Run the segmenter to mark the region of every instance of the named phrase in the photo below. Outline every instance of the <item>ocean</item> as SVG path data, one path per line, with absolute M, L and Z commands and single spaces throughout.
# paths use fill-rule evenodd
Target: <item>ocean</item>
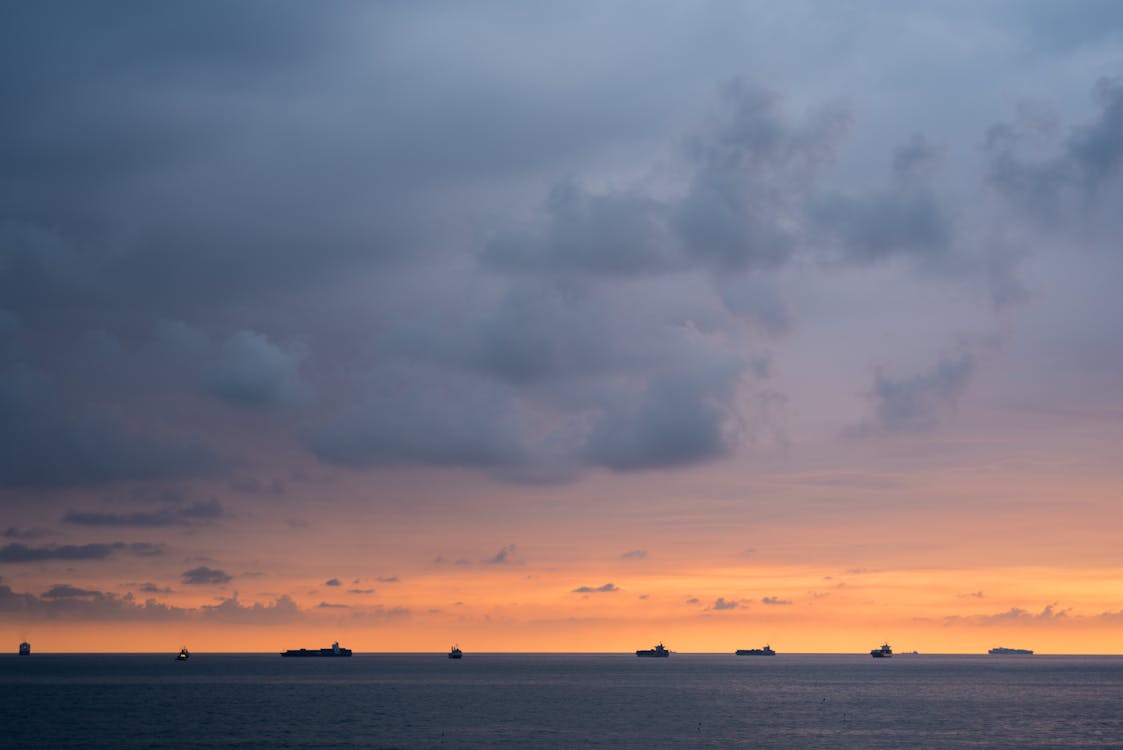
M 459 662 L 438 654 L 357 654 L 349 659 L 284 659 L 274 654 L 193 654 L 188 662 L 176 663 L 173 654 L 44 654 L 0 656 L 0 748 L 638 748 L 1123 748 L 1123 657 L 901 655 L 878 661 L 866 655 L 780 655 L 769 657 L 677 653 L 665 660 L 601 654 L 468 654 Z

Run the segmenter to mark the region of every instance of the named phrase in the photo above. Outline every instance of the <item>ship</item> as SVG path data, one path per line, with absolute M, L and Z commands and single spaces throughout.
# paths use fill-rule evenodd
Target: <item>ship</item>
M 735 655 L 740 656 L 773 656 L 776 652 L 768 645 L 766 645 L 762 648 L 744 649 L 740 649 L 735 652 Z
M 887 658 L 892 657 L 893 653 L 891 648 L 886 642 L 879 648 L 877 648 L 870 651 L 870 655 L 875 658 Z
M 635 652 L 637 657 L 668 657 L 671 652 L 665 648 L 663 644 L 659 643 L 653 649 L 639 650 Z
M 280 653 L 282 657 L 352 657 L 352 650 L 340 647 L 338 642 L 334 642 L 331 648 L 309 649 L 290 649 Z
M 190 653 L 186 647 L 182 647 L 178 654 L 176 655 L 175 660 L 178 661 L 187 661 L 190 657 Z
M 987 652 L 991 655 L 1034 655 L 1034 650 L 1016 648 L 994 647 Z
M 22 656 L 30 655 L 31 649 L 29 642 L 24 641 L 19 644 L 18 650 L 18 654 Z
M 448 653 L 448 659 L 461 659 L 463 655 L 462 650 L 458 646 L 454 646 Z

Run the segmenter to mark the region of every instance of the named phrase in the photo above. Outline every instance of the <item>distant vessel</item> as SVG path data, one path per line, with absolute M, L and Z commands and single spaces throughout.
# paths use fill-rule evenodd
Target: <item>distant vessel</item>
M 22 656 L 30 655 L 31 651 L 29 642 L 24 641 L 19 644 L 18 650 L 18 654 Z
M 735 655 L 742 656 L 753 656 L 762 655 L 773 656 L 776 652 L 768 645 L 766 645 L 762 648 L 744 649 L 740 649 L 735 652 Z
M 637 657 L 668 657 L 671 652 L 664 647 L 660 642 L 657 646 L 651 649 L 643 650 L 638 650 L 635 652 Z
M 999 647 L 994 647 L 987 652 L 992 655 L 1033 655 L 1034 651 L 1026 649 Z
M 290 649 L 280 653 L 282 657 L 352 657 L 352 650 L 340 647 L 338 642 L 334 642 L 331 648 L 310 649 Z
M 870 655 L 875 658 L 887 658 L 892 657 L 893 653 L 889 645 L 885 642 L 881 647 L 870 651 Z
M 190 657 L 190 653 L 186 647 L 182 647 L 176 657 L 175 656 L 176 661 L 187 661 Z
M 457 646 L 455 646 L 449 651 L 448 656 L 449 659 L 461 659 L 463 655 L 462 650 Z

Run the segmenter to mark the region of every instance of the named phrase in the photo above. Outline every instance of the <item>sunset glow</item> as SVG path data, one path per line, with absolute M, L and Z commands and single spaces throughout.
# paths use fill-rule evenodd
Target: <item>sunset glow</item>
M 662 642 L 676 652 L 728 652 L 770 644 L 781 653 L 863 653 L 887 640 L 900 653 L 980 653 L 999 645 L 1058 654 L 1123 654 L 1123 26 L 1059 14 L 1059 4 L 748 3 L 662 7 L 628 4 L 279 4 L 263 14 L 203 4 L 127 10 L 77 5 L 64 15 L 24 7 L 0 31 L 0 77 L 7 102 L 0 132 L 0 623 L 11 653 L 22 639 L 47 652 L 265 652 L 340 644 L 367 652 L 628 652 Z

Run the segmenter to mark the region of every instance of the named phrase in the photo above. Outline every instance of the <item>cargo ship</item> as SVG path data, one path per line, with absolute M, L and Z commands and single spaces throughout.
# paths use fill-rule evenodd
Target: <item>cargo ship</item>
M 657 646 L 651 649 L 642 650 L 638 650 L 635 652 L 637 657 L 668 657 L 671 652 L 664 647 L 660 642 Z
M 458 646 L 454 646 L 448 653 L 448 659 L 461 659 L 463 655 L 462 650 Z
M 768 645 L 766 645 L 762 648 L 744 649 L 740 649 L 735 652 L 735 655 L 740 656 L 755 656 L 762 655 L 773 656 L 776 652 Z
M 334 642 L 331 648 L 309 649 L 290 649 L 280 653 L 282 657 L 352 657 L 352 650 L 340 647 L 338 642 Z
M 31 649 L 29 642 L 24 641 L 19 644 L 18 650 L 18 654 L 22 656 L 30 655 Z
M 1016 648 L 994 647 L 987 652 L 991 655 L 1034 655 L 1034 650 Z
M 875 658 L 887 658 L 892 657 L 893 653 L 889 645 L 885 642 L 881 647 L 870 651 L 870 655 Z

